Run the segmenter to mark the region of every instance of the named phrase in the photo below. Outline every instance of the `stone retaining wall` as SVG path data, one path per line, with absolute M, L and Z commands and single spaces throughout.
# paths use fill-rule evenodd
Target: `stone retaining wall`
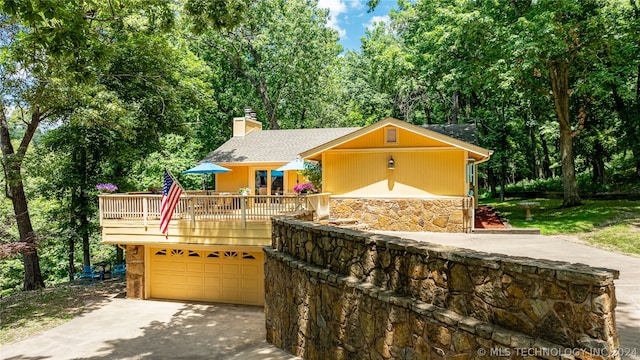
M 306 359 L 430 359 L 533 358 L 566 359 L 567 354 L 580 359 L 604 358 L 618 348 L 619 341 L 615 325 L 615 293 L 613 280 L 619 275 L 616 271 L 566 263 L 505 256 L 446 247 L 399 238 L 330 227 L 287 218 L 273 218 L 273 248 L 266 247 L 265 310 L 268 342 Z
M 462 232 L 471 232 L 473 212 L 472 210 L 473 198 L 448 198 L 420 199 L 404 198 L 396 199 L 374 198 L 336 198 L 332 197 L 330 201 L 330 218 L 353 218 L 369 225 L 371 229 L 377 230 L 398 231 Z

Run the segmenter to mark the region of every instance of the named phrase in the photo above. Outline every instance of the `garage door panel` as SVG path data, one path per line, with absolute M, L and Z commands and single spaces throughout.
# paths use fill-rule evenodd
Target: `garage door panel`
M 262 251 L 210 250 L 172 249 L 157 249 L 151 249 L 150 270 L 150 289 L 151 297 L 159 298 L 221 302 L 257 305 L 263 305 L 264 299 L 264 257 Z
M 241 289 L 246 290 L 253 289 L 257 289 L 259 286 L 259 280 L 257 279 L 241 279 L 240 285 L 241 283 Z
M 196 285 L 198 286 L 202 286 L 203 284 L 203 277 L 201 276 L 186 276 L 186 284 L 192 286 Z
M 218 276 L 206 275 L 204 278 L 204 286 L 209 287 L 213 287 L 213 286 L 217 287 L 221 286 L 221 278 Z
M 263 268 L 257 265 L 243 265 L 241 269 L 243 275 L 255 276 L 259 274 L 262 271 L 259 271 Z
M 188 263 L 186 266 L 186 271 L 189 272 L 193 272 L 202 273 L 204 269 L 204 268 L 203 264 L 199 263 Z
M 238 278 L 223 278 L 222 281 L 222 287 L 225 288 L 237 289 L 239 287 L 240 281 Z
M 222 267 L 222 273 L 225 274 L 238 274 L 239 272 L 239 268 L 240 268 L 238 264 L 223 264 Z
M 213 273 L 217 274 L 220 273 L 221 265 L 222 264 L 215 264 L 208 263 L 204 264 L 204 272 L 207 273 Z

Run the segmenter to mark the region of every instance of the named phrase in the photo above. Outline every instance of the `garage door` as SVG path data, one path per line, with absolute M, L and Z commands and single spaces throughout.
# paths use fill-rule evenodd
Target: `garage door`
M 224 248 L 198 249 L 163 247 L 161 248 L 151 248 L 150 259 L 150 296 L 154 298 L 219 302 L 239 304 L 264 305 L 264 259 L 261 249 L 241 250 L 234 248 Z

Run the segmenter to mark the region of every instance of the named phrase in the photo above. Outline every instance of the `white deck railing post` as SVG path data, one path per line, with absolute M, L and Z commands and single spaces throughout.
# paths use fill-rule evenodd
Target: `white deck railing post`
M 242 196 L 240 199 L 241 209 L 241 218 L 242 228 L 245 229 L 246 227 L 246 196 Z
M 195 220 L 196 222 L 195 213 L 195 202 L 193 197 L 189 197 L 188 199 L 187 197 L 188 208 L 190 209 L 191 225 L 192 228 L 195 228 Z
M 146 229 L 148 222 L 147 224 L 148 218 L 148 197 L 144 196 L 142 200 L 143 200 L 143 225 Z

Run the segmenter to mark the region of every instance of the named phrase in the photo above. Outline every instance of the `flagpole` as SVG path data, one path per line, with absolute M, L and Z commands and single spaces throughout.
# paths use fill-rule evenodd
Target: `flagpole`
M 186 193 L 184 189 L 177 179 L 165 165 L 165 169 L 171 177 L 175 183 L 179 186 L 183 193 Z

